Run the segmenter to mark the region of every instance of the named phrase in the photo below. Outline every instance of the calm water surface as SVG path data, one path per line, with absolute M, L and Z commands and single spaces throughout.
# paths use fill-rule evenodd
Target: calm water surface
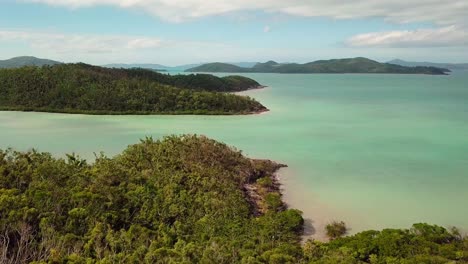
M 34 113 L 0 112 L 0 148 L 12 147 L 21 150 L 35 148 L 61 156 L 65 153 L 75 152 L 88 159 L 93 159 L 95 152 L 103 151 L 109 155 L 117 154 L 127 146 L 146 136 L 160 137 L 170 134 L 194 133 L 203 134 L 235 146 L 251 157 L 267 158 L 286 163 L 290 166 L 281 172 L 285 196 L 290 205 L 301 210 L 315 230 L 309 227 L 309 232 L 320 238 L 324 224 L 332 220 L 344 220 L 356 232 L 365 229 L 379 229 L 385 227 L 407 227 L 416 222 L 427 222 L 448 226 L 453 225 L 468 229 L 468 211 L 465 206 L 468 199 L 468 72 L 446 76 L 400 75 L 303 75 L 247 74 L 270 88 L 244 93 L 256 98 L 272 110 L 267 114 L 244 116 L 95 116 Z

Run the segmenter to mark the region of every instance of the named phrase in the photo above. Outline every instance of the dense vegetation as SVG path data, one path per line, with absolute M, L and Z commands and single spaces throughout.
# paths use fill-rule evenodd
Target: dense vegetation
M 253 160 L 243 157 L 240 152 L 207 138 L 187 135 L 180 137 L 168 137 L 162 141 L 144 140 L 139 144 L 128 147 L 123 153 L 113 158 L 98 156 L 94 164 L 90 164 L 74 155 L 69 155 L 67 159 L 55 159 L 48 153 L 0 151 L 0 263 L 25 263 L 33 261 L 48 261 L 52 263 L 92 263 L 96 261 L 103 263 L 282 263 L 299 259 L 303 253 L 299 243 L 303 220 L 298 210 L 284 210 L 283 206 L 276 204 L 278 192 L 272 183 L 272 175 L 280 165 L 264 160 Z
M 17 68 L 25 66 L 37 66 L 52 65 L 61 64 L 61 62 L 46 59 L 42 59 L 34 57 L 28 56 L 20 56 L 22 57 L 17 57 L 6 60 L 0 60 L 0 68 Z
M 118 69 L 106 70 L 109 71 L 121 71 L 131 78 L 137 78 L 156 82 L 177 87 L 196 90 L 214 91 L 221 92 L 238 92 L 256 88 L 260 86 L 260 84 L 254 80 L 243 76 L 231 76 L 219 77 L 209 74 L 172 75 L 159 73 L 154 71 L 137 68 L 133 68 L 131 69 Z
M 416 67 L 407 67 L 399 65 L 386 63 L 382 63 L 365 58 L 359 58 L 325 60 L 321 60 L 304 64 L 290 63 L 281 64 L 273 61 L 269 61 L 265 63 L 258 63 L 251 68 L 245 68 L 223 63 L 211 63 L 188 69 L 189 72 L 247 72 L 270 73 L 386 73 L 409 74 L 421 74 L 442 75 L 451 71 L 441 68 L 420 66 Z
M 299 211 L 285 208 L 273 174 L 282 165 L 266 160 L 253 160 L 244 157 L 239 151 L 204 137 L 187 135 L 178 137 L 172 136 L 159 141 L 148 139 L 129 147 L 121 154 L 111 159 L 101 154 L 92 165 L 75 155 L 69 155 L 64 159 L 57 159 L 46 153 L 31 152 L 0 151 L 0 263 L 234 263 L 326 263 L 347 264 L 370 263 L 374 264 L 468 263 L 468 240 L 455 229 L 449 231 L 441 227 L 417 223 L 410 229 L 386 229 L 382 231 L 367 231 L 348 237 L 342 237 L 344 224 L 340 222 L 332 223 L 336 237 L 328 243 L 309 240 L 301 246 L 300 242 L 303 220 Z
M 304 261 L 310 263 L 317 263 L 356 264 L 362 263 L 381 264 L 425 264 L 468 263 L 468 238 L 461 236 L 458 230 L 454 229 L 449 231 L 442 227 L 425 224 L 416 224 L 410 229 L 385 229 L 381 231 L 366 231 L 352 236 L 336 239 L 326 243 L 315 241 L 308 241 L 304 246 Z
M 38 67 L 25 67 L 14 69 L 0 69 L 0 110 L 12 110 L 99 114 L 240 114 L 257 112 L 267 110 L 260 103 L 250 98 L 231 94 L 219 93 L 245 90 L 259 85 L 252 79 L 239 76 L 229 76 L 221 78 L 205 74 L 172 76 L 149 70 L 139 69 L 111 69 L 83 64 L 61 64 L 61 65 Z

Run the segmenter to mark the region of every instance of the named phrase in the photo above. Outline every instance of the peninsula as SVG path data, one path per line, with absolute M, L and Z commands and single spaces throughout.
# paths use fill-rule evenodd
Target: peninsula
M 257 82 L 249 78 L 237 76 L 218 77 L 206 74 L 174 75 L 163 74 L 151 70 L 139 69 L 113 69 L 81 64 L 58 64 L 53 66 L 35 67 L 26 67 L 10 69 L 0 69 L 0 110 L 54 112 L 92 114 L 203 114 L 218 115 L 259 113 L 268 110 L 263 105 L 249 97 L 225 93 L 243 91 L 256 88 L 260 86 Z
M 22 152 L 10 150 L 0 152 L 0 263 L 236 263 L 413 263 L 467 263 L 468 241 L 457 229 L 448 230 L 438 225 L 416 224 L 409 229 L 385 229 L 381 231 L 366 231 L 347 237 L 341 237 L 347 231 L 343 222 L 327 225 L 327 232 L 332 240 L 328 243 L 310 240 L 300 245 L 304 221 L 299 210 L 287 208 L 283 202 L 274 175 L 280 164 L 267 160 L 250 159 L 225 144 L 200 136 L 184 135 L 167 137 L 161 140 L 145 139 L 112 158 L 101 155 L 91 163 L 73 154 L 63 159 L 54 158 L 51 154 L 34 151 Z

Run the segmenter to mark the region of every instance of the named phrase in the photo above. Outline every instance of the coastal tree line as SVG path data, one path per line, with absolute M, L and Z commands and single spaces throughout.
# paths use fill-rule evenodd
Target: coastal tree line
M 37 67 L 25 67 L 14 69 L 0 69 L 0 109 L 9 110 L 58 112 L 96 114 L 238 114 L 258 112 L 267 109 L 252 98 L 219 92 L 243 90 L 254 85 L 253 80 L 243 77 L 234 76 L 223 78 L 207 75 L 171 76 L 148 70 L 138 69 L 110 69 L 83 64 L 61 64 L 61 65 Z
M 308 241 L 301 245 L 303 221 L 300 211 L 284 207 L 273 173 L 281 166 L 271 161 L 247 159 L 238 151 L 221 143 L 201 136 L 186 135 L 167 137 L 161 140 L 145 139 L 138 144 L 130 146 L 120 154 L 112 158 L 99 154 L 93 164 L 73 154 L 60 158 L 36 151 L 20 152 L 9 150 L 0 151 L 0 263 L 341 263 L 415 263 L 468 263 L 468 239 L 457 230 L 426 224 L 415 224 L 411 229 L 387 229 L 380 231 L 367 231 L 343 237 L 346 226 L 340 222 L 332 223 L 329 234 L 333 236 L 331 242 Z
M 140 143 L 129 147 L 121 154 L 113 158 L 99 155 L 93 165 L 75 155 L 69 155 L 64 159 L 57 159 L 46 153 L 5 151 L 0 152 L 0 263 L 100 263 L 246 263 L 291 261 L 298 258 L 302 252 L 299 243 L 303 220 L 298 210 L 269 209 L 260 215 L 253 215 L 254 203 L 250 202 L 243 190 L 244 184 L 253 184 L 259 179 L 271 176 L 277 165 L 271 162 L 250 160 L 225 145 L 203 137 L 191 136 L 169 137 L 161 141 L 146 139 Z

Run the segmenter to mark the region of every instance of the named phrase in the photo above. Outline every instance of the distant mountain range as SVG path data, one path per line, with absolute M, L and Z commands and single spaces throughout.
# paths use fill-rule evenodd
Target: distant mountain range
M 103 67 L 112 68 L 121 68 L 126 69 L 137 68 L 141 68 L 157 70 L 165 70 L 169 67 L 159 64 L 106 64 L 108 65 L 103 65 Z
M 320 60 L 304 64 L 292 63 L 280 63 L 273 61 L 269 61 L 264 63 L 250 62 L 244 62 L 224 63 L 220 62 L 201 64 L 189 64 L 177 66 L 169 66 L 158 64 L 108 64 L 103 66 L 110 68 L 144 68 L 162 71 L 213 72 L 248 73 L 254 72 L 261 73 L 390 73 L 413 74 L 431 74 L 435 75 L 446 74 L 452 70 L 468 70 L 468 63 L 461 63 L 457 64 L 453 63 L 415 62 L 406 61 L 398 59 L 393 60 L 386 63 L 382 63 L 362 57 L 354 58 L 326 60 Z M 38 66 L 62 64 L 61 62 L 29 56 L 13 57 L 7 60 L 0 60 L 0 68 L 15 68 L 25 66 Z
M 443 63 L 423 62 L 416 62 L 406 61 L 399 59 L 395 59 L 390 61 L 387 63 L 395 64 L 403 66 L 411 67 L 422 66 L 434 67 L 445 68 L 452 70 L 468 70 L 468 63 Z
M 201 65 L 199 64 L 190 64 L 177 66 L 171 67 L 173 66 L 167 66 L 159 64 L 140 64 L 137 63 L 133 64 L 109 64 L 103 65 L 103 67 L 112 68 L 121 68 L 125 69 L 138 68 L 148 69 L 160 71 L 184 71 L 190 68 L 195 67 Z
M 43 59 L 30 56 L 22 56 L 20 57 L 16 57 L 6 60 L 0 60 L 0 68 L 16 68 L 26 66 L 39 66 L 50 65 L 63 64 L 60 62 L 47 59 Z
M 135 63 L 137 64 L 111 64 L 103 65 L 103 67 L 114 68 L 122 68 L 126 69 L 135 68 L 141 68 L 157 70 L 172 71 L 185 71 L 189 69 L 203 65 L 202 63 L 194 64 L 190 64 L 175 66 L 169 66 L 158 64 L 139 64 Z M 233 63 L 230 63 L 239 67 L 245 67 L 247 68 L 252 67 L 258 63 L 256 62 L 237 62 Z
M 225 63 L 210 63 L 191 68 L 186 70 L 188 72 L 210 72 L 251 73 L 386 73 L 409 74 L 421 74 L 442 75 L 447 74 L 450 70 L 443 68 L 422 66 L 410 67 L 387 63 L 382 63 L 362 57 L 353 58 L 326 60 L 321 60 L 303 64 L 291 63 L 278 63 L 274 61 L 269 61 L 265 63 L 258 63 L 250 68 L 237 66 L 237 65 Z

